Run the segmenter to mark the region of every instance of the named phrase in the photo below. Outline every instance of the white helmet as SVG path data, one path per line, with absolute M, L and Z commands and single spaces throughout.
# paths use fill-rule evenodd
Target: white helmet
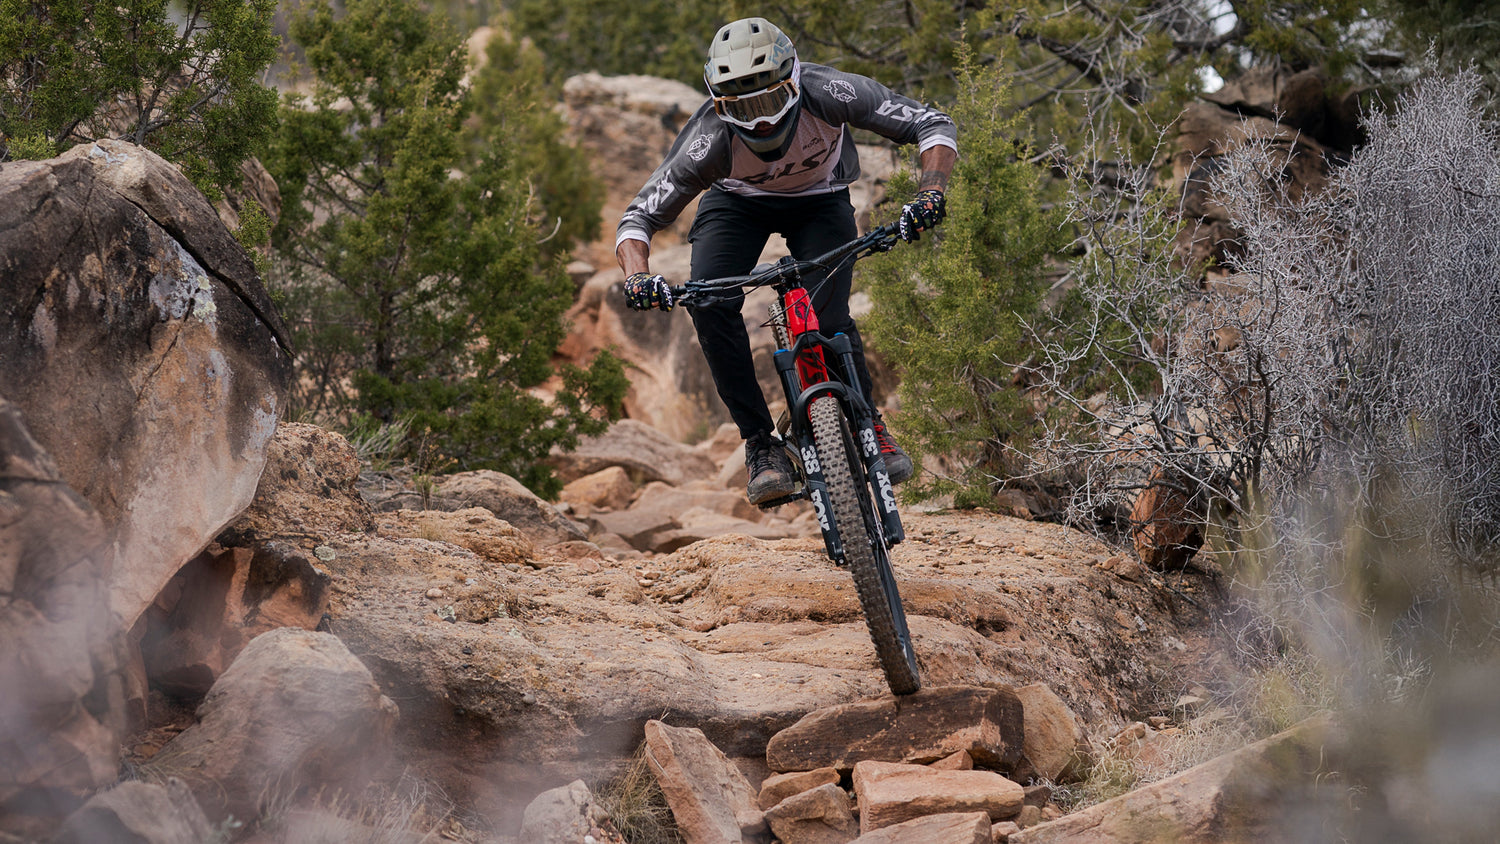
M 800 114 L 800 70 L 793 43 L 779 28 L 762 18 L 747 18 L 724 25 L 714 36 L 705 65 L 705 82 L 714 100 L 716 112 L 757 156 L 769 162 L 784 154 L 794 135 Z

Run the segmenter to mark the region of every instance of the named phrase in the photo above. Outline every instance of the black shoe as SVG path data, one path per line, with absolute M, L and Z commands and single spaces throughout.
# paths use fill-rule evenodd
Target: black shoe
M 877 442 L 883 457 L 892 484 L 899 484 L 910 478 L 913 473 L 913 464 L 910 458 L 893 439 L 887 431 L 882 421 L 875 421 L 874 428 Z
M 762 433 L 745 441 L 745 456 L 747 476 L 747 497 L 753 505 L 792 495 L 796 488 L 796 480 L 790 461 L 781 442 L 772 439 L 769 433 Z

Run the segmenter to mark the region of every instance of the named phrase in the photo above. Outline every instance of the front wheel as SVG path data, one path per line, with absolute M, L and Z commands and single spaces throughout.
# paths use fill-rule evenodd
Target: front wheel
M 809 413 L 815 443 L 828 490 L 835 521 L 877 655 L 892 692 L 898 695 L 912 694 L 921 688 L 916 659 L 879 519 L 864 472 L 840 403 L 831 395 L 813 400 Z

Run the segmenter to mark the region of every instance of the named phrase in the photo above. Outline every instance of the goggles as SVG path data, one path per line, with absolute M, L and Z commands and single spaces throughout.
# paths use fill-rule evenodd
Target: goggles
M 745 129 L 753 129 L 765 124 L 774 124 L 783 118 L 795 105 L 799 94 L 794 75 L 763 89 L 752 93 L 736 96 L 713 95 L 715 110 L 721 119 Z

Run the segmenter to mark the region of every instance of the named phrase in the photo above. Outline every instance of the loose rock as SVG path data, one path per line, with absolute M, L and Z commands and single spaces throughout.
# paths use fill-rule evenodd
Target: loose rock
M 743 835 L 756 835 L 766 828 L 764 814 L 756 804 L 754 792 L 742 773 L 697 728 L 675 728 L 653 720 L 647 722 L 645 729 L 648 762 L 685 837 L 696 844 L 740 844 Z
M 860 830 L 847 794 L 835 784 L 825 784 L 800 792 L 784 799 L 765 812 L 765 818 L 771 829 L 784 844 L 846 844 L 858 837 Z

